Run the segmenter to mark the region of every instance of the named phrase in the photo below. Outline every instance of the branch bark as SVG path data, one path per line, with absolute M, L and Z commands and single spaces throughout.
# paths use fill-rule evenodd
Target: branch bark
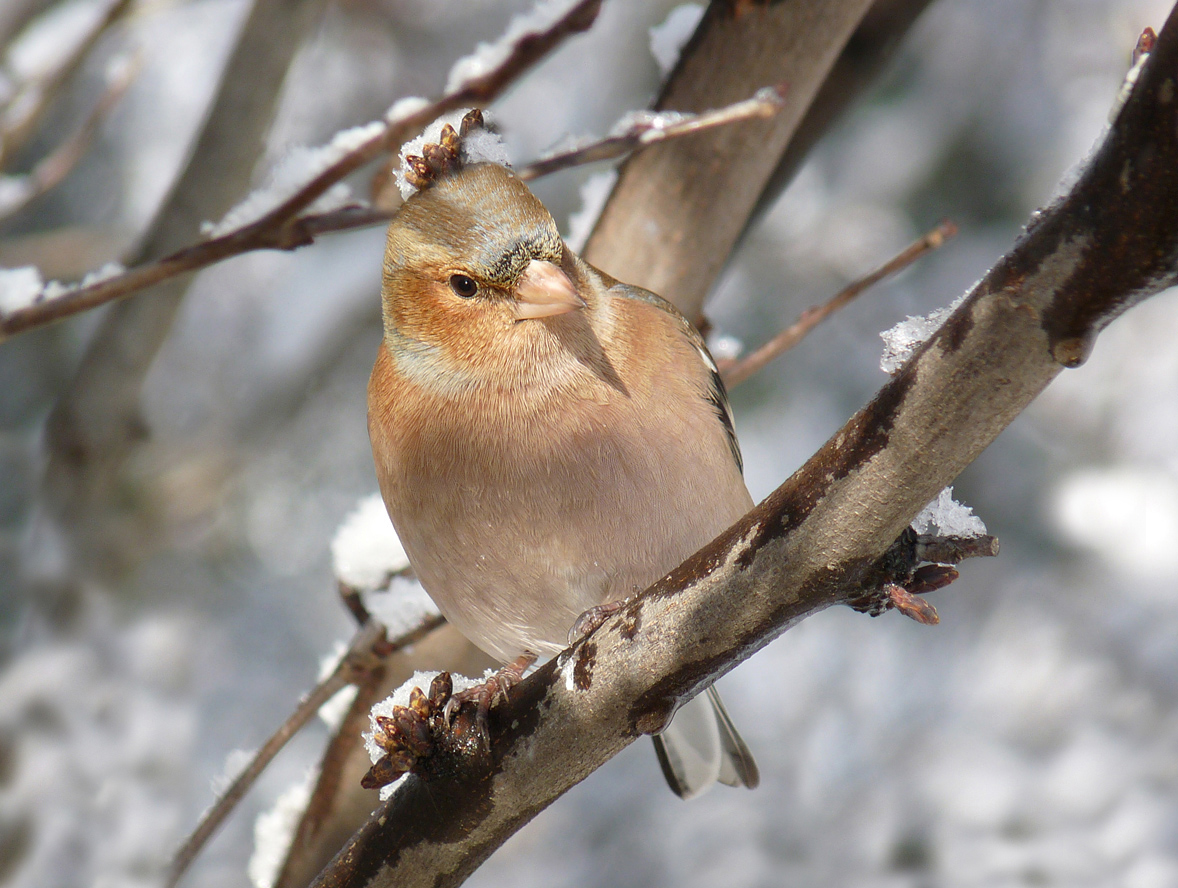
M 700 111 L 732 103 L 746 96 L 750 84 L 782 83 L 788 88 L 787 106 L 777 117 L 657 147 L 629 159 L 620 171 L 619 180 L 584 251 L 585 259 L 618 279 L 652 290 L 673 302 L 688 318 L 697 319 L 704 299 L 724 265 L 786 147 L 842 49 L 871 4 L 869 0 L 843 0 L 834 4 L 789 0 L 768 5 L 756 4 L 737 16 L 729 2 L 713 0 L 655 106 L 658 110 Z
M 919 510 L 983 450 L 1061 370 L 1084 361 L 1098 333 L 1120 312 L 1178 282 L 1178 87 L 1178 11 L 1172 13 L 1109 135 L 1068 195 L 1038 215 L 1009 253 L 975 286 L 968 298 L 880 392 L 800 470 L 743 519 L 633 602 L 616 617 L 515 688 L 510 703 L 492 714 L 490 755 L 429 760 L 427 780 L 413 774 L 321 875 L 317 886 L 457 885 L 506 839 L 552 801 L 642 734 L 660 730 L 681 703 L 803 618 L 837 603 L 870 609 L 864 589 L 879 595 L 880 559 Z

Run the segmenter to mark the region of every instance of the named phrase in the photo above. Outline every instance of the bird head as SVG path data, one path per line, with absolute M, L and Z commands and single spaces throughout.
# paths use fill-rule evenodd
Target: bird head
M 416 176 L 418 190 L 408 198 L 390 225 L 384 266 L 382 295 L 386 334 L 411 350 L 437 349 L 451 358 L 479 353 L 502 343 L 535 337 L 549 320 L 582 309 L 587 304 L 578 291 L 577 260 L 565 247 L 552 216 L 513 171 L 496 163 L 463 163 L 451 128 L 437 145 L 425 145 L 425 158 L 409 158 L 410 174 Z

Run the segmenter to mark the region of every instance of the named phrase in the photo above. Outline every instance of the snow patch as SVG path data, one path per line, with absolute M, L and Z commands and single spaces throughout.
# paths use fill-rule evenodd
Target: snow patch
M 409 560 L 389 518 L 380 494 L 374 493 L 361 500 L 340 526 L 331 544 L 331 549 L 335 576 L 340 581 L 359 590 L 382 588 L 390 576 L 406 569 L 409 565 Z
M 385 132 L 386 124 L 382 121 L 374 121 L 367 124 L 338 132 L 327 145 L 316 147 L 296 146 L 288 150 L 268 174 L 266 184 L 252 192 L 234 207 L 217 223 L 203 223 L 201 233 L 211 238 L 220 237 L 257 221 L 289 199 L 324 171 L 347 155 Z M 338 181 L 301 212 L 310 214 L 327 212 L 345 205 L 351 198 L 351 189 L 344 183 Z
M 271 809 L 260 814 L 255 821 L 254 834 L 254 851 L 248 863 L 248 875 L 254 888 L 273 888 L 303 813 L 309 803 L 318 773 L 313 770 L 308 772 L 303 781 L 290 787 L 280 795 Z
M 695 31 L 705 11 L 705 6 L 697 3 L 686 3 L 672 9 L 663 22 L 649 29 L 650 50 L 657 63 L 663 78 L 667 77 L 678 61 L 682 50 Z
M 958 298 L 948 307 L 937 309 L 925 316 L 912 316 L 879 334 L 884 343 L 884 350 L 880 362 L 881 369 L 888 374 L 895 374 L 912 355 L 943 323 L 962 303 L 968 293 Z
M 385 589 L 366 589 L 361 591 L 361 601 L 372 617 L 384 625 L 390 638 L 397 638 L 422 625 L 426 620 L 438 617 L 440 613 L 436 605 L 417 579 L 401 576 L 394 576 Z
M 431 123 L 418 137 L 405 143 L 400 150 L 400 161 L 396 175 L 396 182 L 403 198 L 408 199 L 418 190 L 405 178 L 406 158 L 411 155 L 422 156 L 424 144 L 440 142 L 442 128 L 447 124 L 460 131 L 462 118 L 472 109 L 465 108 L 444 114 Z M 500 136 L 486 128 L 476 128 L 461 140 L 461 160 L 468 164 L 488 162 L 510 167 L 509 159 L 504 145 Z M 490 123 L 490 116 L 484 111 L 484 121 Z
M 530 11 L 515 16 L 502 36 L 494 43 L 480 42 L 474 52 L 457 60 L 450 70 L 445 93 L 450 94 L 460 90 L 473 80 L 483 77 L 503 64 L 523 39 L 546 32 L 573 8 L 579 0 L 541 0 Z
M 38 269 L 32 265 L 11 269 L 0 269 L 0 313 L 11 313 L 34 304 L 42 296 L 44 284 Z
M 982 520 L 972 512 L 971 508 L 954 500 L 951 486 L 942 490 L 937 498 L 927 505 L 912 522 L 911 526 L 919 534 L 966 538 L 974 538 L 986 534 L 986 528 Z

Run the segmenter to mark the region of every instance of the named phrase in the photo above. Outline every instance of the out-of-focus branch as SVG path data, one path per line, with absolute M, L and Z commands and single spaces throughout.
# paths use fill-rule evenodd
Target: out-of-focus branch
M 700 111 L 737 101 L 745 95 L 750 83 L 785 83 L 789 91 L 786 108 L 775 117 L 656 147 L 628 159 L 584 252 L 586 260 L 618 279 L 649 289 L 671 300 L 689 319 L 699 318 L 702 301 L 726 262 L 752 210 L 795 131 L 844 46 L 870 6 L 870 0 L 842 0 L 825 3 L 784 2 L 752 5 L 738 15 L 728 0 L 713 0 L 656 104 L 658 110 Z
M 961 305 L 870 402 L 788 480 L 743 519 L 581 641 L 517 686 L 510 702 L 492 716 L 490 754 L 430 758 L 376 814 L 320 876 L 318 887 L 458 885 L 495 849 L 533 816 L 639 736 L 662 729 L 679 705 L 804 617 L 838 603 L 868 609 L 892 605 L 888 563 L 912 518 L 1013 420 L 1060 371 L 1083 363 L 1100 331 L 1121 312 L 1178 282 L 1178 115 L 1173 72 L 1178 69 L 1178 10 L 1174 11 L 1103 144 L 1067 196 L 1045 209 Z
M 131 0 L 111 0 L 109 6 L 71 50 L 57 65 L 46 71 L 39 77 L 21 84 L 0 112 L 0 170 L 6 169 L 15 152 L 24 145 L 61 87 L 77 69 L 103 33 L 130 8 Z
M 44 486 L 50 510 L 92 564 L 107 568 L 118 565 L 124 546 L 116 541 L 119 527 L 110 499 L 125 459 L 145 431 L 138 406 L 144 377 L 169 330 L 188 282 L 179 277 L 145 298 L 117 305 L 104 316 L 70 386 L 49 417 L 45 442 L 48 455 Z M 204 219 L 220 217 L 244 191 L 256 166 L 290 61 L 325 0 L 256 0 L 226 65 L 217 93 L 188 163 L 176 181 L 132 260 L 168 254 L 188 241 Z
M 197 827 L 174 856 L 166 884 L 170 888 L 178 883 L 183 874 L 219 826 L 250 789 L 267 766 L 296 733 L 312 719 L 322 706 L 346 686 L 364 683 L 388 656 L 418 642 L 445 622 L 441 616 L 431 616 L 393 640 L 386 639 L 385 627 L 375 621 L 369 621 L 358 630 L 344 655 L 330 674 L 322 680 L 299 703 L 295 710 L 271 737 L 264 743 L 202 818 Z
M 291 250 L 310 244 L 323 234 L 388 223 L 392 212 L 361 205 L 349 205 L 334 210 L 275 221 L 264 227 L 258 221 L 205 241 L 196 242 L 164 258 L 33 304 L 0 316 L 0 340 L 122 298 L 160 282 L 259 248 Z M 721 126 L 773 115 L 783 106 L 780 92 L 768 87 L 751 98 L 701 114 L 649 116 L 639 114 L 619 123 L 620 132 L 575 149 L 541 159 L 519 169 L 520 177 L 529 180 L 574 166 L 608 159 L 664 141 L 693 135 Z M 443 113 L 451 103 L 447 97 L 412 116 L 415 121 Z M 407 125 L 402 128 L 403 133 L 412 129 Z M 391 147 L 400 145 L 395 139 Z
M 877 78 L 894 56 L 904 37 L 931 0 L 876 0 L 851 36 L 806 112 L 765 186 L 746 225 L 746 230 L 757 222 L 761 215 L 785 189 L 816 143 Z
M 779 333 L 762 346 L 745 357 L 734 361 L 719 363 L 719 369 L 726 385 L 730 388 L 739 384 L 758 372 L 783 353 L 794 347 L 820 323 L 848 304 L 869 287 L 909 266 L 923 255 L 938 248 L 957 233 L 956 225 L 946 222 L 926 234 L 880 267 L 851 283 L 824 304 L 808 308 L 794 324 Z
M 109 77 L 106 89 L 87 117 L 52 153 L 37 163 L 28 175 L 7 178 L 18 180 L 14 197 L 5 202 L 0 202 L 0 220 L 15 214 L 35 199 L 55 187 L 71 172 L 89 147 L 99 128 L 134 80 L 139 68 L 138 62 L 127 60 L 116 68 Z

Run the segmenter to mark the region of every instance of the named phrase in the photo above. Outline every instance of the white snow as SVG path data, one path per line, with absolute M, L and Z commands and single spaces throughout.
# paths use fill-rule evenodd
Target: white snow
M 400 151 L 400 161 L 396 175 L 396 181 L 402 197 L 407 200 L 418 190 L 405 178 L 406 158 L 411 155 L 422 156 L 424 144 L 439 143 L 443 127 L 447 124 L 460 131 L 462 118 L 472 109 L 462 108 L 442 115 L 434 121 L 416 138 L 404 143 Z M 510 167 L 509 159 L 501 137 L 485 128 L 473 129 L 461 142 L 461 160 L 466 163 L 488 162 Z M 484 111 L 484 121 L 490 123 L 490 116 Z
M 244 771 L 256 755 L 256 750 L 234 748 L 227 754 L 220 773 L 212 778 L 210 785 L 214 795 L 219 797 L 225 793 L 232 784 Z
M 366 588 L 361 591 L 361 599 L 364 606 L 373 617 L 385 626 L 391 640 L 422 625 L 426 619 L 438 616 L 439 611 L 418 580 L 403 576 L 394 576 L 385 589 Z
M 280 795 L 271 809 L 258 815 L 254 828 L 254 851 L 250 858 L 247 869 L 249 878 L 254 888 L 272 888 L 276 880 L 302 815 L 310 800 L 318 774 L 313 770 L 308 772 L 303 781 L 290 787 Z
M 222 236 L 257 221 L 291 197 L 325 170 L 348 154 L 385 132 L 386 125 L 382 120 L 338 132 L 327 145 L 316 147 L 297 146 L 290 148 L 269 172 L 264 186 L 253 191 L 242 201 L 235 206 L 217 223 L 204 223 L 201 227 L 202 234 L 213 238 Z M 322 213 L 344 206 L 351 198 L 351 190 L 345 183 L 337 182 L 304 209 L 304 213 Z
M 27 175 L 0 175 L 0 218 L 12 213 L 29 200 L 34 190 L 31 178 Z
M 704 5 L 697 3 L 686 3 L 673 8 L 663 22 L 649 29 L 650 50 L 659 67 L 661 75 L 665 78 L 675 66 L 678 61 L 681 51 L 696 29 L 705 10 Z
M 419 688 L 428 695 L 431 682 L 440 673 L 436 671 L 417 671 L 391 695 L 373 706 L 370 713 L 370 731 L 363 733 L 362 738 L 373 765 L 383 757 L 384 752 L 374 739 L 378 731 L 376 716 L 392 717 L 395 707 L 408 707 L 412 690 Z M 474 679 L 451 672 L 453 691 L 457 693 L 478 685 L 492 674 L 494 670 L 489 670 L 482 678 Z M 400 781 L 399 780 L 380 788 L 380 799 L 384 801 L 390 797 Z
M 569 232 L 565 240 L 571 250 L 578 253 L 582 251 L 600 216 L 617 180 L 617 169 L 612 169 L 596 173 L 587 178 L 580 188 L 582 208 L 569 216 Z
M 32 305 L 43 293 L 43 283 L 39 270 L 31 265 L 12 269 L 0 269 L 0 313 L 10 313 Z
M 422 97 L 414 96 L 408 96 L 397 100 L 386 112 L 385 119 L 390 124 L 398 123 L 426 107 L 430 104 L 428 100 Z
M 986 527 L 980 518 L 974 514 L 969 507 L 954 500 L 951 486 L 942 490 L 937 498 L 927 505 L 910 524 L 918 534 L 937 534 L 943 536 L 970 538 L 981 536 L 986 533 Z
M 447 95 L 461 89 L 470 81 L 488 74 L 504 62 L 522 39 L 548 30 L 580 0 L 541 0 L 528 12 L 515 16 L 502 36 L 494 43 L 480 42 L 474 52 L 457 60 L 449 72 L 446 89 Z
M 125 273 L 126 269 L 123 265 L 117 262 L 108 262 L 96 270 L 88 273 L 84 276 L 79 286 L 83 288 L 104 282 Z
M 335 575 L 338 580 L 360 590 L 381 588 L 386 584 L 390 576 L 406 569 L 410 562 L 391 523 L 379 492 L 362 499 L 339 527 L 331 544 L 332 555 Z
M 940 327 L 945 320 L 964 300 L 967 294 L 963 294 L 948 307 L 937 309 L 925 316 L 912 316 L 879 334 L 884 342 L 884 350 L 879 365 L 883 371 L 890 374 L 896 373 L 918 348 L 922 344 Z

